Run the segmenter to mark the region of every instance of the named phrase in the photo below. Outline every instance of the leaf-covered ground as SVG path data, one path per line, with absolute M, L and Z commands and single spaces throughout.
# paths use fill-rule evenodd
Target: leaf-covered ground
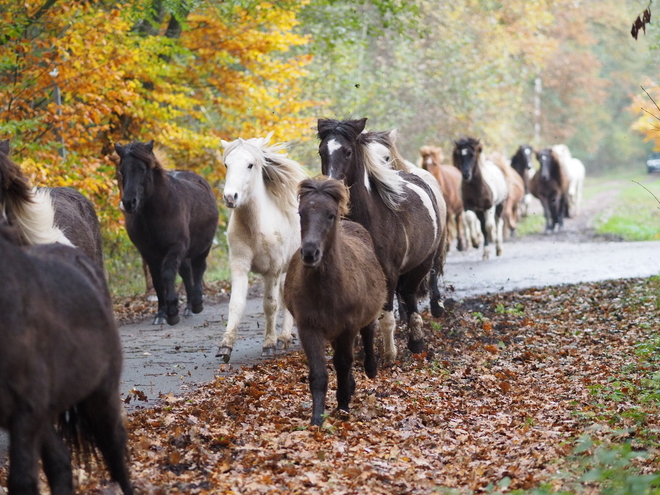
M 283 493 L 327 494 L 458 493 L 535 490 L 579 493 L 643 493 L 635 488 L 651 486 L 660 461 L 658 453 L 660 383 L 658 313 L 660 279 L 645 279 L 567 286 L 487 296 L 458 303 L 445 318 L 435 319 L 426 314 L 427 352 L 412 356 L 405 348 L 405 332 L 398 330 L 399 361 L 370 381 L 356 362 L 357 389 L 350 415 L 335 412 L 334 380 L 328 394 L 328 416 L 322 428 L 310 427 L 311 403 L 304 355 L 298 352 L 240 370 L 222 366 L 216 381 L 185 397 L 164 396 L 162 405 L 128 415 L 132 477 L 138 494 Z M 98 493 L 107 481 L 105 471 L 95 468 L 91 474 L 79 471 L 80 493 Z

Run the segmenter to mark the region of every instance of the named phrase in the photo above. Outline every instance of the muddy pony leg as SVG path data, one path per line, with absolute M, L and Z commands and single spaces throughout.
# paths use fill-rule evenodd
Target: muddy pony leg
M 278 311 L 278 303 L 280 298 L 279 291 L 280 286 L 279 281 L 279 275 L 277 276 L 264 276 L 264 291 L 263 306 L 266 322 L 264 334 L 264 339 L 262 347 L 262 356 L 273 356 L 276 348 L 276 323 Z
M 203 277 L 207 267 L 207 259 L 210 249 L 195 258 L 191 259 L 192 275 L 193 282 L 192 293 L 189 293 L 189 302 L 192 313 L 196 314 L 201 312 L 203 309 Z

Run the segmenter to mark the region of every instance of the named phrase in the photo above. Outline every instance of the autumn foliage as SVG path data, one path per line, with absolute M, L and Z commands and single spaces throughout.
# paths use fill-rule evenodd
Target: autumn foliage
M 151 2 L 131 0 L 112 7 L 113 3 L 77 1 L 64 2 L 33 0 L 20 1 L 0 0 L 0 137 L 12 139 L 13 156 L 30 175 L 36 185 L 70 185 L 84 192 L 95 202 L 105 228 L 118 232 L 120 223 L 111 151 L 114 142 L 153 139 L 167 148 L 176 166 L 196 169 L 215 182 L 224 174 L 216 159 L 220 138 L 250 137 L 275 131 L 275 140 L 294 140 L 310 134 L 311 122 L 302 112 L 312 104 L 300 97 L 300 81 L 310 60 L 308 56 L 292 56 L 289 49 L 307 43 L 307 38 L 293 33 L 296 24 L 295 9 L 278 7 L 277 3 L 257 2 L 248 10 L 235 5 L 220 12 L 213 2 L 197 2 L 192 12 L 154 14 Z M 61 105 L 56 101 L 57 91 L 61 94 Z M 177 32 L 171 32 L 172 25 L 181 27 Z

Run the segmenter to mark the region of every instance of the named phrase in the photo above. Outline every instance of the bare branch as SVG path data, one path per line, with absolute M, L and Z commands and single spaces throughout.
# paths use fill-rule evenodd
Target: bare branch
M 643 188 L 653 196 L 658 204 L 660 205 L 660 201 L 656 195 L 643 185 L 635 180 L 633 180 L 631 181 L 637 184 Z M 660 206 L 656 207 L 660 210 Z

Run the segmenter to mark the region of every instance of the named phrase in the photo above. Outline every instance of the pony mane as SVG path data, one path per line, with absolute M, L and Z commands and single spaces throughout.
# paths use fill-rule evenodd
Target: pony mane
M 444 160 L 444 155 L 441 148 L 434 146 L 428 145 L 420 147 L 420 157 L 431 156 L 436 166 L 441 166 Z
M 47 188 L 35 189 L 30 192 L 30 201 L 24 201 L 14 197 L 7 197 L 5 201 L 4 212 L 10 224 L 17 229 L 23 242 L 28 245 L 58 243 L 74 246 L 71 242 L 54 223 L 54 209 L 51 196 Z
M 297 211 L 297 185 L 308 176 L 303 167 L 296 161 L 288 157 L 285 151 L 289 146 L 285 143 L 269 144 L 273 133 L 272 131 L 264 138 L 251 138 L 246 140 L 239 138 L 225 145 L 222 158 L 223 162 L 232 151 L 240 147 L 249 151 L 261 167 L 263 180 L 267 190 L 273 197 L 282 210 Z
M 363 132 L 357 137 L 358 145 L 363 151 L 365 171 L 369 178 L 374 182 L 377 192 L 387 207 L 392 210 L 398 210 L 402 199 L 404 182 L 397 171 L 409 171 L 408 167 L 396 148 L 387 131 L 375 132 Z M 369 148 L 368 144 L 373 141 L 378 142 L 389 148 L 391 154 L 390 159 L 390 163 L 386 166 L 381 163 L 375 153 Z M 394 167 L 402 167 L 397 169 Z
M 149 143 L 143 143 L 135 140 L 124 147 L 124 153 L 147 164 L 149 168 L 165 172 L 167 167 L 170 165 L 170 160 L 166 152 L 162 147 L 157 145 L 150 149 Z
M 311 194 L 322 194 L 327 196 L 338 203 L 339 212 L 340 216 L 345 217 L 349 212 L 349 194 L 348 189 L 345 184 L 341 181 L 331 179 L 325 176 L 320 176 L 313 178 L 304 180 L 299 184 L 298 193 L 300 200 Z
M 319 119 L 317 126 L 318 131 L 317 136 L 321 141 L 331 133 L 337 133 L 351 141 L 355 141 L 363 130 L 367 120 L 365 117 L 363 119 L 342 121 L 331 119 Z
M 54 209 L 50 195 L 47 189 L 40 189 L 32 188 L 29 178 L 24 174 L 19 165 L 12 161 L 8 155 L 8 141 L 5 141 L 0 152 L 0 173 L 3 179 L 0 185 L 4 193 L 4 204 L 2 204 L 2 215 L 14 228 L 23 243 L 28 245 L 53 243 L 57 242 L 72 245 L 61 230 L 54 225 Z

